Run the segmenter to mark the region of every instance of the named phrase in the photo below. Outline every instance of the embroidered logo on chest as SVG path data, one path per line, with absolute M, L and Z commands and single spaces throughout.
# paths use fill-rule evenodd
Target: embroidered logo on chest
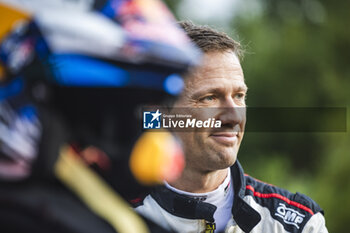
M 293 209 L 289 208 L 286 207 L 285 204 L 279 203 L 279 206 L 277 207 L 275 215 L 279 217 L 287 224 L 294 225 L 298 230 L 300 226 L 298 225 L 301 224 L 303 222 L 305 215 L 304 215 Z

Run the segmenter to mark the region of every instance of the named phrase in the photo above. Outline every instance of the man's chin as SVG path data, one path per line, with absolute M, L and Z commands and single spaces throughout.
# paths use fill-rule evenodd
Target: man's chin
M 221 167 L 217 169 L 224 169 L 232 166 L 236 161 L 237 157 L 237 153 L 234 151 L 227 152 L 227 151 L 224 153 L 218 153 L 220 164 L 219 162 L 219 167 Z

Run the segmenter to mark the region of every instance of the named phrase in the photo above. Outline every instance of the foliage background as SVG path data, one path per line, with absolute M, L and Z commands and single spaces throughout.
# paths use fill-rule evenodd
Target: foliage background
M 220 11 L 216 17 L 203 17 L 203 11 L 200 1 L 193 1 L 189 4 L 189 0 L 177 1 L 167 0 L 166 3 L 179 19 L 190 19 L 196 23 L 212 25 L 223 30 L 243 44 L 246 50 L 246 54 L 242 64 L 245 75 L 246 82 L 249 88 L 247 102 L 248 106 L 265 107 L 347 107 L 347 119 L 349 123 L 350 87 L 350 32 L 349 28 L 350 18 L 350 1 L 284 0 L 265 0 L 259 1 L 247 0 L 235 1 L 241 4 L 228 4 L 232 9 L 225 9 L 226 13 L 232 11 L 225 19 L 220 18 Z M 350 136 L 348 127 L 346 133 L 246 133 L 239 155 L 239 159 L 248 174 L 265 181 L 287 189 L 293 192 L 297 191 L 309 195 L 324 209 L 327 225 L 329 232 L 348 233 L 348 222 L 350 218 Z M 202 10 L 202 17 L 191 16 Z M 219 4 L 224 1 L 215 1 Z M 188 9 L 191 5 L 194 9 Z

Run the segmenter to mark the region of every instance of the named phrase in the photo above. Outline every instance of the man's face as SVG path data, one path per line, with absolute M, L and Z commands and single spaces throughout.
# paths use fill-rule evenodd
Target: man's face
M 230 51 L 224 52 L 210 52 L 205 54 L 203 58 L 202 64 L 198 67 L 186 78 L 184 91 L 176 102 L 174 107 L 195 109 L 214 108 L 210 111 L 211 116 L 217 120 L 221 120 L 222 126 L 220 130 L 194 130 L 190 132 L 177 132 L 176 134 L 182 142 L 186 158 L 186 169 L 194 169 L 203 172 L 213 171 L 226 168 L 234 164 L 243 136 L 246 119 L 245 114 L 245 99 L 247 88 L 240 63 L 236 55 Z M 193 116 L 199 118 L 203 118 L 203 116 Z

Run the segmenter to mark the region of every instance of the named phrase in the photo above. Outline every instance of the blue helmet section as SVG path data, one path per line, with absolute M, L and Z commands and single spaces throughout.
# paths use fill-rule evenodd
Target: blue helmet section
M 163 73 L 150 70 L 132 69 L 124 69 L 117 65 L 93 58 L 82 55 L 69 54 L 51 55 L 50 62 L 53 67 L 55 82 L 60 85 L 75 87 L 116 87 L 120 88 L 127 87 L 139 87 L 149 89 L 155 89 L 162 90 L 171 95 L 176 95 L 180 93 L 184 85 L 181 76 L 174 74 Z

